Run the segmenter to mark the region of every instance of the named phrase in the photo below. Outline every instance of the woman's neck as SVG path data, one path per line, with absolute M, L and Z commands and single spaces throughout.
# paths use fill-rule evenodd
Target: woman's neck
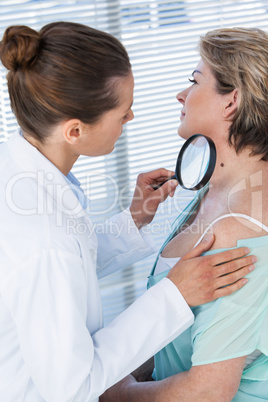
M 228 144 L 216 144 L 217 154 L 217 159 L 215 169 L 213 173 L 212 177 L 210 181 L 210 187 L 215 191 L 227 191 L 235 185 L 241 181 L 249 178 L 255 175 L 260 172 L 265 168 L 267 169 L 267 163 L 261 160 L 261 155 L 250 156 L 251 152 L 251 149 L 247 148 L 243 150 L 237 154 L 233 146 L 231 146 Z
M 66 142 L 61 140 L 59 136 L 52 136 L 48 137 L 44 143 L 42 143 L 36 139 L 29 135 L 23 133 L 24 138 L 49 160 L 66 176 L 67 176 L 76 160 L 78 159 L 78 155 L 73 155 L 70 148 Z

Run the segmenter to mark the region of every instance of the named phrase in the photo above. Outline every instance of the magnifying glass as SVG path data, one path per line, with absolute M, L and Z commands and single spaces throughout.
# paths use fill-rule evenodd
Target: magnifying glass
M 212 139 L 201 134 L 195 134 L 188 139 L 183 145 L 179 153 L 175 171 L 175 175 L 168 179 L 168 180 L 175 179 L 179 182 L 180 186 L 188 190 L 199 190 L 207 184 L 213 173 L 216 162 L 216 148 Z M 157 188 L 161 187 L 167 180 L 157 186 Z

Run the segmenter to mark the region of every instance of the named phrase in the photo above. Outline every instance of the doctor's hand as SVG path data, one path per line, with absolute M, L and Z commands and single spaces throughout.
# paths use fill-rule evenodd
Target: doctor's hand
M 230 294 L 241 288 L 247 283 L 247 279 L 243 277 L 251 272 L 255 268 L 253 264 L 256 260 L 255 256 L 247 256 L 249 249 L 245 247 L 238 248 L 211 255 L 201 256 L 201 254 L 208 250 L 213 244 L 215 239 L 214 235 L 211 235 L 197 246 L 181 258 L 169 272 L 167 277 L 176 285 L 189 306 L 195 306 L 210 302 L 216 299 Z
M 154 188 L 174 175 L 174 172 L 161 168 L 150 172 L 139 174 L 137 179 L 136 186 L 130 208 L 131 215 L 138 229 L 152 221 L 159 205 L 161 203 L 169 196 L 173 196 L 178 183 L 176 179 L 165 182 L 160 188 L 156 189 Z

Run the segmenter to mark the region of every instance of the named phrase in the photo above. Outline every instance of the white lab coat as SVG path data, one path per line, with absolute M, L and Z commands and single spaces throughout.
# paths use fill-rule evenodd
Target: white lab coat
M 128 211 L 113 218 L 99 238 L 99 245 L 91 222 L 59 170 L 35 148 L 17 133 L 0 146 L 0 186 L 2 196 L 0 200 L 0 262 L 0 402 L 40 402 L 95 401 L 102 392 L 137 367 L 192 324 L 193 318 L 191 311 L 173 283 L 165 278 L 141 297 L 122 314 L 106 327 L 102 329 L 102 310 L 96 270 L 98 253 L 100 275 L 104 275 L 144 257 L 153 251 L 145 243 L 135 227 Z M 116 228 L 122 233 L 119 237 Z

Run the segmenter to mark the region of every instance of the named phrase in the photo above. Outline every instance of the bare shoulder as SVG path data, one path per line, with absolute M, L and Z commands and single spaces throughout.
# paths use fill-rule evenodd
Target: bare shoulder
M 233 216 L 229 216 L 219 220 L 212 226 L 211 230 L 215 236 L 215 241 L 211 249 L 227 248 L 236 247 L 238 240 L 243 239 L 259 237 L 264 236 L 268 234 L 263 228 L 259 226 L 255 223 L 249 220 L 244 217 Z

